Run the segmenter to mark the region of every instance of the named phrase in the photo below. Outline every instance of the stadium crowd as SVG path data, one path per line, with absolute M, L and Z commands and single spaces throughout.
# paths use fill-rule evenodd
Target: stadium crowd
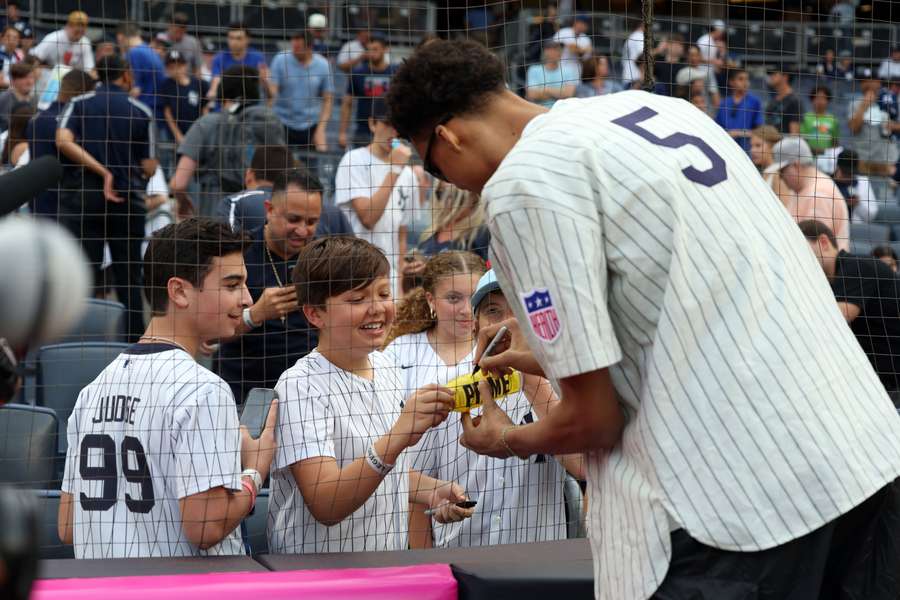
M 10 1 L 0 48 L 0 121 L 3 168 L 12 170 L 48 154 L 63 163 L 63 179 L 21 210 L 59 223 L 80 241 L 95 273 L 95 298 L 114 297 L 125 306 L 127 341 L 144 342 L 121 354 L 103 373 L 168 374 L 187 383 L 171 416 L 179 431 L 167 471 L 178 483 L 154 472 L 141 483 L 173 517 L 170 528 L 143 529 L 126 544 L 104 543 L 116 537 L 115 524 L 153 510 L 153 497 L 114 506 L 117 519 L 94 518 L 110 498 L 78 461 L 82 434 L 101 435 L 106 422 L 135 419 L 135 405 L 104 406 L 104 376 L 84 389 L 69 421 L 59 534 L 79 558 L 241 553 L 239 522 L 251 510 L 265 479 L 269 481 L 269 552 L 326 552 L 480 545 L 561 539 L 567 536 L 563 491 L 567 478 L 586 479 L 581 456 L 561 454 L 504 460 L 481 456 L 457 444 L 463 420 L 447 410 L 453 395 L 441 386 L 473 372 L 478 331 L 513 317 L 488 260 L 489 235 L 480 198 L 445 181 L 426 151 L 420 156 L 398 136 L 385 100 L 398 64 L 384 34 L 364 30 L 337 50 L 330 42 L 325 15 L 313 14 L 273 57 L 255 49 L 249 29 L 239 21 L 228 25 L 224 49 L 193 36 L 188 16 L 175 12 L 164 31 L 152 32 L 125 22 L 111 35 L 90 41 L 88 14 L 73 11 L 64 26 L 34 43 L 31 27 Z M 654 49 L 653 94 L 682 98 L 730 134 L 799 226 L 828 278 L 846 320 L 896 404 L 900 395 L 900 282 L 891 238 L 900 241 L 900 210 L 895 199 L 900 143 L 900 47 L 875 68 L 854 69 L 846 58 L 827 51 L 815 67 L 816 85 L 800 93 L 793 87 L 796 69 L 778 65 L 767 70 L 768 98 L 751 89 L 751 74 L 729 54 L 726 23 L 714 20 L 702 38 L 663 35 Z M 569 98 L 589 98 L 647 88 L 643 25 L 636 25 L 616 58 L 593 52 L 591 20 L 579 14 L 560 24 L 552 7 L 535 23 L 522 96 L 548 108 Z M 545 378 L 526 374 L 504 405 L 515 425 L 539 421 L 560 400 Z M 254 387 L 275 389 L 279 397 L 260 438 L 239 431 L 236 411 Z M 859 81 L 859 93 L 835 105 L 834 83 L 848 76 Z M 164 427 L 161 415 L 140 417 L 150 432 Z M 392 409 L 372 412 L 372 398 Z M 242 255 L 245 273 L 233 262 Z

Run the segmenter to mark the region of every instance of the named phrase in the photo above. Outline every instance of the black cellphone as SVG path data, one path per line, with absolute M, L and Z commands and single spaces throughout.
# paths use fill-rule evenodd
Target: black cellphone
M 466 509 L 470 508 L 474 508 L 477 504 L 477 501 L 471 500 L 467 500 L 469 501 L 463 501 L 457 502 L 456 501 L 455 506 Z
M 274 390 L 265 388 L 252 388 L 248 394 L 244 404 L 240 419 L 240 424 L 247 427 L 249 433 L 253 439 L 259 438 L 265 425 L 271 406 L 273 400 L 277 399 L 277 394 Z

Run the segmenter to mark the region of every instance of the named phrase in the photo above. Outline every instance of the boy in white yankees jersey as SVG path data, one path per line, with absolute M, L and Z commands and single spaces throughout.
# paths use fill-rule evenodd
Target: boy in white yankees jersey
M 452 504 L 467 499 L 461 486 L 409 471 L 405 452 L 429 429 L 446 419 L 453 401 L 452 392 L 436 385 L 426 386 L 405 398 L 397 366 L 379 351 L 395 318 L 388 262 L 382 251 L 363 239 L 350 237 L 316 239 L 300 252 L 292 277 L 306 320 L 319 330 L 318 347 L 282 374 L 277 385 L 281 417 L 277 429 L 277 449 L 272 469 L 268 525 L 269 550 L 273 553 L 306 553 L 399 550 L 408 548 L 408 503 L 417 502 L 437 510 L 435 518 L 442 522 L 466 519 L 473 511 Z
M 68 448 L 58 521 L 59 536 L 64 543 L 74 543 L 76 558 L 160 557 L 242 554 L 238 525 L 251 510 L 274 453 L 274 425 L 277 407 L 273 404 L 262 435 L 255 441 L 239 425 L 234 398 L 226 382 L 193 360 L 202 343 L 233 336 L 241 321 L 241 310 L 250 303 L 243 252 L 248 240 L 225 223 L 207 219 L 191 219 L 158 230 L 150 241 L 144 260 L 145 294 L 154 313 L 147 330 L 138 343 L 125 350 L 80 393 L 68 425 Z
M 495 327 L 480 331 L 476 358 L 484 368 L 546 373 L 561 397 L 548 416 L 528 425 L 513 424 L 498 405 L 487 400 L 479 423 L 463 417 L 464 446 L 494 457 L 587 451 L 589 530 L 594 556 L 596 593 L 600 598 L 631 599 L 856 598 L 895 600 L 900 595 L 899 536 L 900 416 L 838 309 L 825 277 L 793 221 L 731 136 L 684 101 L 636 91 L 557 102 L 551 111 L 527 102 L 507 89 L 503 64 L 485 48 L 469 41 L 436 41 L 418 49 L 396 72 L 387 97 L 397 134 L 411 140 L 429 172 L 482 196 L 488 216 L 493 267 L 518 319 L 507 321 L 512 334 L 498 356 L 479 356 Z

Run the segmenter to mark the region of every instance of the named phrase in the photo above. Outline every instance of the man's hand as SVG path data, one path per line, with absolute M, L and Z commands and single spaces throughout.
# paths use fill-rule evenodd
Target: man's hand
M 250 309 L 251 317 L 254 323 L 260 323 L 285 316 L 290 313 L 300 309 L 297 302 L 296 289 L 293 285 L 288 287 L 280 287 L 266 288 L 263 292 L 259 299 Z
M 347 133 L 344 131 L 340 132 L 339 133 L 338 138 L 338 142 L 340 147 L 345 148 L 348 146 L 348 140 Z
M 496 376 L 503 374 L 513 369 L 522 372 L 544 377 L 544 371 L 534 356 L 514 317 L 502 322 L 480 328 L 477 341 L 475 355 L 475 364 L 479 365 L 481 369 Z M 483 356 L 485 349 L 503 325 L 507 327 L 508 331 L 495 347 L 491 356 Z
M 108 171 L 104 174 L 103 191 L 106 201 L 117 203 L 121 203 L 125 200 L 117 195 L 114 189 L 114 178 L 111 172 Z
M 453 405 L 454 396 L 452 391 L 444 387 L 433 384 L 429 384 L 420 388 L 407 398 L 400 416 L 395 424 L 391 429 L 391 435 L 397 437 L 405 447 L 410 447 L 416 444 L 427 430 L 442 423 L 447 417 Z
M 510 452 L 503 443 L 502 439 L 503 431 L 509 427 L 514 425 L 506 413 L 498 406 L 493 398 L 491 386 L 484 380 L 479 383 L 479 392 L 484 400 L 481 416 L 473 419 L 469 413 L 463 413 L 461 419 L 464 434 L 459 438 L 459 442 L 462 446 L 479 454 L 504 459 L 512 457 Z
M 439 523 L 447 523 L 461 521 L 474 515 L 474 508 L 463 508 L 455 505 L 455 503 L 469 500 L 461 486 L 455 482 L 444 481 L 433 491 L 429 508 L 437 510 L 431 516 Z
M 274 399 L 271 404 L 264 427 L 258 439 L 252 439 L 246 426 L 240 426 L 241 444 L 241 464 L 244 469 L 251 468 L 257 470 L 264 480 L 269 472 L 276 448 L 274 433 L 278 409 L 278 400 Z
M 392 166 L 396 165 L 400 166 L 404 166 L 408 164 L 412 156 L 412 151 L 408 145 L 400 143 L 397 147 L 392 149 L 388 157 L 388 163 Z
M 314 133 L 313 140 L 315 147 L 318 152 L 325 152 L 328 150 L 326 134 L 326 128 L 322 125 L 318 125 Z

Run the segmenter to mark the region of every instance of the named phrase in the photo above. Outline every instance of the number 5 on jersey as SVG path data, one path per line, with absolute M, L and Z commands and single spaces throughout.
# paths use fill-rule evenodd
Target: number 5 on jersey
M 688 145 L 694 146 L 708 158 L 712 164 L 710 168 L 702 171 L 692 166 L 682 169 L 682 173 L 689 180 L 707 187 L 711 187 L 726 180 L 728 176 L 725 160 L 718 154 L 702 139 L 693 135 L 677 132 L 664 138 L 659 137 L 639 125 L 639 124 L 659 114 L 650 107 L 642 107 L 636 111 L 612 121 L 611 122 L 632 132 L 653 144 L 663 147 L 675 149 Z
M 87 434 L 82 440 L 79 452 L 79 471 L 82 479 L 86 481 L 102 481 L 102 495 L 98 497 L 89 497 L 82 491 L 79 498 L 82 509 L 86 511 L 106 511 L 116 503 L 118 496 L 118 469 L 115 442 L 111 436 L 100 434 Z M 128 510 L 135 513 L 149 513 L 155 505 L 155 498 L 151 474 L 143 446 L 137 438 L 125 435 L 120 447 L 122 474 L 126 481 L 140 486 L 141 494 L 137 499 L 126 491 L 125 502 Z M 92 449 L 99 452 L 101 459 L 100 466 L 90 466 L 89 461 Z M 135 467 L 131 467 L 131 456 Z

